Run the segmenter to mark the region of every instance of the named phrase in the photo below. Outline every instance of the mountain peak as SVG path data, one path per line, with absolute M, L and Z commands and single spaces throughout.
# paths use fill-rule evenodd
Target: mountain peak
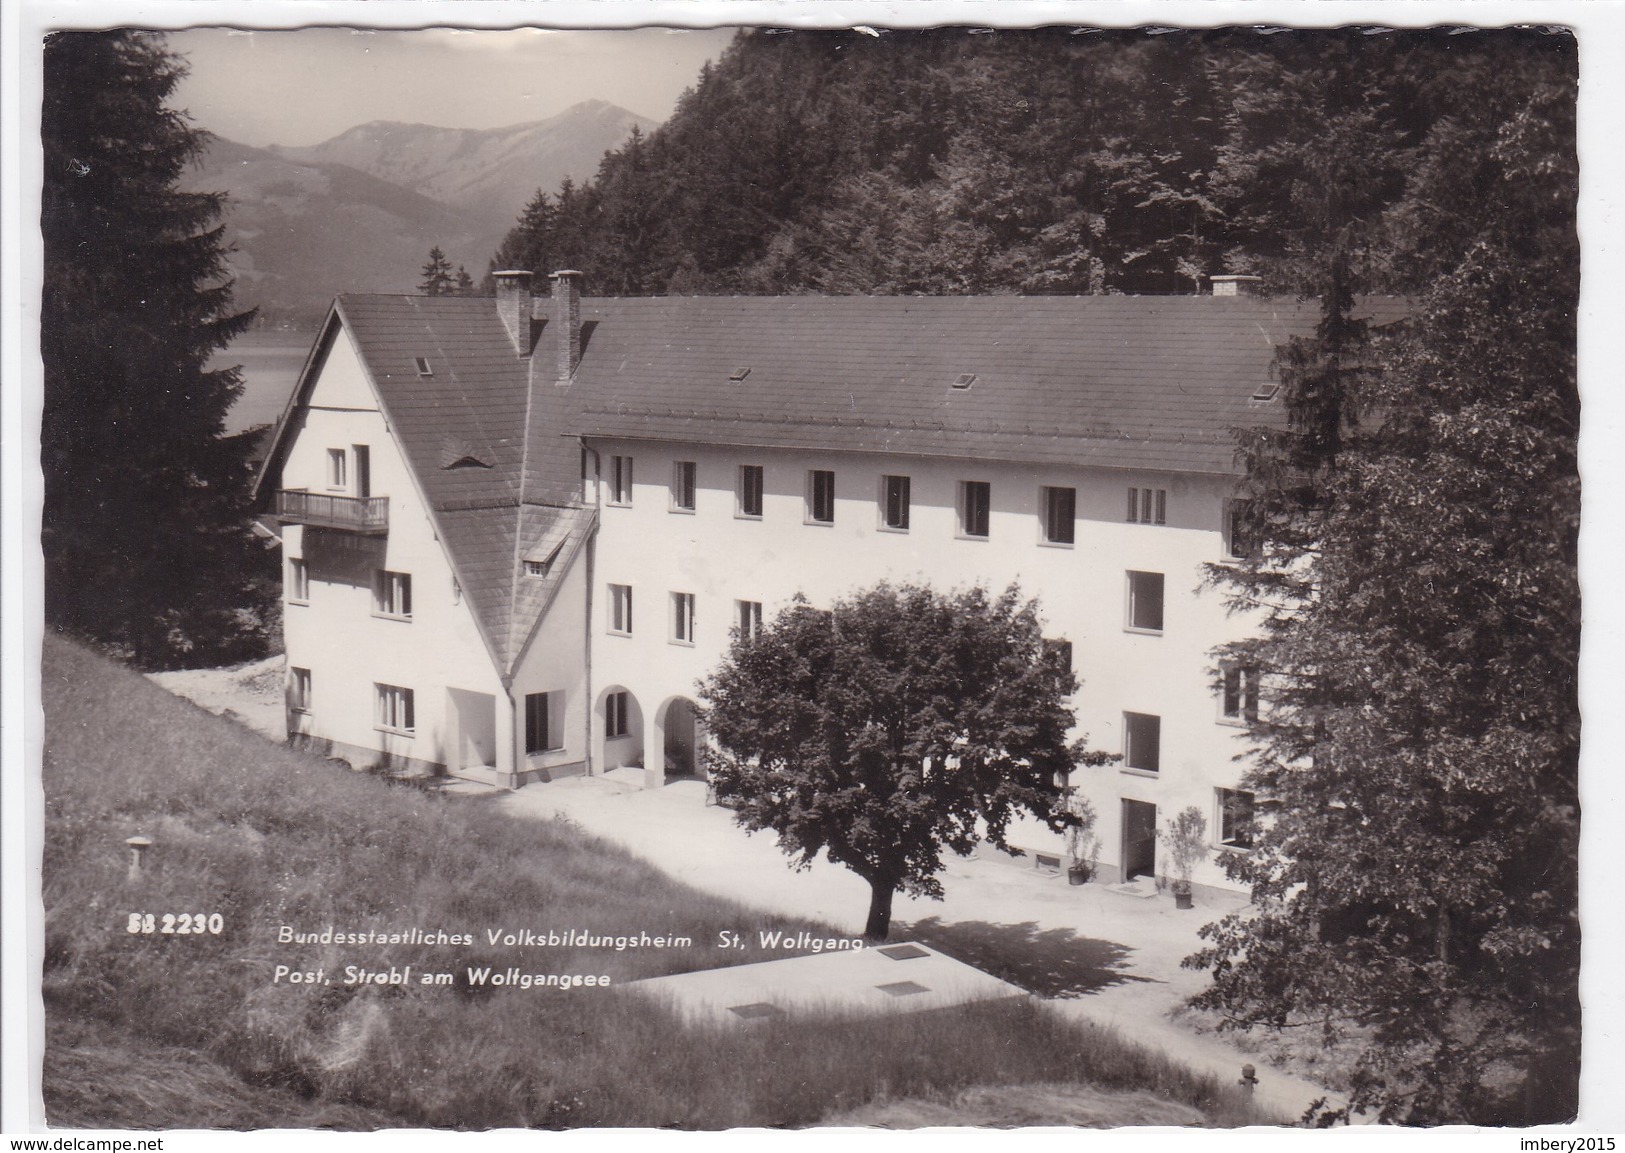
M 495 129 L 457 129 L 387 120 L 359 124 L 318 145 L 251 149 L 217 137 L 195 187 L 228 191 L 227 222 L 234 245 L 239 300 L 266 306 L 267 315 L 314 318 L 338 291 L 408 291 L 416 282 L 428 247 L 439 244 L 452 262 L 480 271 L 537 189 L 556 190 L 566 176 L 579 183 L 594 175 L 605 152 L 620 146 L 634 125 L 648 131 L 654 123 L 600 99 L 587 99 L 550 118 Z
M 509 136 L 524 131 L 544 129 L 589 120 L 600 123 L 609 118 L 620 118 L 647 131 L 657 123 L 611 102 L 595 97 L 580 101 L 557 114 L 539 119 L 522 121 L 491 128 L 452 127 L 382 119 L 369 121 L 349 128 L 322 142 L 312 145 L 268 145 L 267 151 L 307 159 L 333 159 L 314 155 L 320 150 L 331 150 L 349 142 L 406 136 L 453 135 L 463 138 L 476 138 L 484 136 Z

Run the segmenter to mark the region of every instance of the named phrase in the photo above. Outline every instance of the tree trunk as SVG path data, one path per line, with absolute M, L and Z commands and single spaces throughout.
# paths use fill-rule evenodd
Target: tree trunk
M 890 880 L 872 880 L 870 907 L 864 935 L 867 940 L 878 942 L 886 940 L 888 935 L 895 885 Z

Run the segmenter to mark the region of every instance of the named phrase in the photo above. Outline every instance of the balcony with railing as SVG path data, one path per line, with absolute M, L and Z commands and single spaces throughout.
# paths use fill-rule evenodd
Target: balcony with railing
M 352 497 L 299 490 L 278 490 L 275 499 L 275 515 L 280 522 L 338 529 L 366 535 L 385 535 L 388 530 L 388 497 Z

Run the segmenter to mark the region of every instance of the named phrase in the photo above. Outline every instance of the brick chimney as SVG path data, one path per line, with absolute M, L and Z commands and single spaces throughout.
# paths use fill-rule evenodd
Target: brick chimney
M 532 275 L 529 271 L 509 270 L 493 272 L 496 288 L 496 300 L 498 313 L 519 357 L 528 357 L 531 352 L 531 336 L 532 304 L 530 290 Z
M 583 273 L 573 270 L 560 270 L 552 273 L 549 278 L 552 284 L 552 322 L 558 334 L 555 345 L 557 356 L 557 384 L 569 384 L 579 363 L 581 354 L 581 326 L 580 283 Z
M 1263 277 L 1255 275 L 1227 274 L 1211 276 L 1212 295 L 1216 297 L 1227 296 L 1258 296 Z

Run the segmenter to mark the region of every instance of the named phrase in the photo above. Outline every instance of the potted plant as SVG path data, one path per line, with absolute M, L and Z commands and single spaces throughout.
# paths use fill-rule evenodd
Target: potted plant
M 1173 886 L 1177 909 L 1189 909 L 1193 907 L 1191 880 L 1195 865 L 1206 853 L 1206 820 L 1197 806 L 1189 806 L 1166 823 L 1159 836 L 1168 847 L 1174 877 Z
M 1064 832 L 1065 841 L 1070 861 L 1067 872 L 1070 885 L 1082 885 L 1090 879 L 1096 868 L 1101 847 L 1099 838 L 1096 832 L 1097 814 L 1089 799 L 1075 792 L 1068 795 L 1062 807 L 1069 820 Z

